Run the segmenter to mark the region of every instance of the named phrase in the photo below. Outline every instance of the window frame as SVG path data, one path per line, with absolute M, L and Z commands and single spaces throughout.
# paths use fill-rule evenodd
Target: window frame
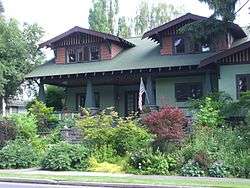
M 188 98 L 197 99 L 198 99 L 202 97 L 203 95 L 203 86 L 202 82 L 178 82 L 180 83 L 175 83 L 175 101 L 178 102 L 186 102 L 190 99 Z M 188 90 L 188 95 L 187 99 L 180 99 L 180 97 L 178 95 L 178 85 L 184 85 L 189 88 L 187 88 Z M 191 87 L 195 85 L 200 87 L 200 96 L 196 98 L 194 98 L 190 95 L 191 93 Z
M 239 83 L 240 78 L 243 77 L 248 77 L 247 80 L 249 80 L 249 84 L 247 81 L 246 85 L 247 83 L 247 91 L 250 91 L 250 74 L 236 74 L 235 85 L 236 83 L 235 87 L 236 85 L 236 99 L 239 99 L 240 98 L 240 94 L 243 92 L 240 92 Z
M 187 46 L 186 42 L 187 40 L 185 36 L 177 35 L 172 38 L 173 40 L 172 39 L 172 44 L 173 54 L 176 55 L 180 55 L 188 53 L 187 52 Z M 177 53 L 177 50 L 175 46 L 175 41 L 178 39 L 182 39 L 184 42 L 184 52 L 180 53 Z
M 66 64 L 79 63 L 89 62 L 93 61 L 97 61 L 101 60 L 101 49 L 99 44 L 94 44 L 96 45 L 87 45 L 81 46 L 67 47 L 65 52 L 66 56 L 65 60 Z M 90 51 L 94 48 L 96 48 L 98 53 L 98 59 L 92 59 L 92 51 Z M 75 59 L 77 59 L 73 62 L 70 62 L 69 57 L 69 55 L 71 51 L 73 51 L 75 55 Z M 82 60 L 80 61 L 79 53 L 82 53 Z M 88 60 L 85 59 L 87 56 Z

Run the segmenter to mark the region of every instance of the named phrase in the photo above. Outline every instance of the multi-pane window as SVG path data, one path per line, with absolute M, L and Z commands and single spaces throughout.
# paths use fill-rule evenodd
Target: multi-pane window
M 92 47 L 87 47 L 73 48 L 69 48 L 67 51 L 67 63 L 76 63 L 88 61 L 91 61 L 100 59 L 99 51 L 100 51 L 98 46 L 90 46 Z
M 196 99 L 202 97 L 202 84 L 200 82 L 194 83 L 176 83 L 175 86 L 175 93 L 176 101 L 179 102 L 184 102 L 191 98 L 192 99 Z
M 99 48 L 96 46 L 92 46 L 90 49 L 91 58 L 92 62 L 94 60 L 98 60 L 99 58 Z
M 250 74 L 244 74 L 242 75 L 237 75 L 237 97 L 240 97 L 241 94 L 250 90 Z
M 174 40 L 174 45 L 173 43 L 174 47 L 174 50 L 175 54 L 181 54 L 185 53 L 185 43 L 184 38 L 180 37 L 176 37 Z

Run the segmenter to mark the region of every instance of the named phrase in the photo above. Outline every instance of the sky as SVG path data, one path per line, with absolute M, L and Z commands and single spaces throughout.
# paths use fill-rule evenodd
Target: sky
M 88 28 L 88 12 L 91 5 L 92 0 L 2 0 L 3 4 L 5 8 L 5 16 L 8 18 L 15 18 L 21 23 L 25 22 L 30 23 L 37 23 L 42 26 L 46 33 L 43 39 L 44 41 L 63 32 L 77 25 L 83 27 Z M 149 3 L 162 1 L 168 3 L 174 4 L 176 6 L 183 6 L 185 12 L 189 12 L 203 16 L 207 16 L 212 15 L 208 8 L 206 4 L 201 3 L 197 0 L 148 0 Z M 136 14 L 136 7 L 140 0 L 120 0 L 120 15 L 132 17 Z M 250 7 L 250 2 L 249 5 L 242 9 L 237 17 L 236 22 L 241 26 L 245 26 L 250 24 L 250 17 L 248 7 Z M 240 0 L 241 5 L 247 0 Z

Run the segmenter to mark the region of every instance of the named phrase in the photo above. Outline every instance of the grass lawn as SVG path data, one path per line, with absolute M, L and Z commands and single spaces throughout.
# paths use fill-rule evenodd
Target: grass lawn
M 225 188 L 250 188 L 250 180 L 242 179 L 217 179 L 207 178 L 209 179 L 203 178 L 188 178 L 172 177 L 174 178 L 168 177 L 165 178 L 161 177 L 142 177 L 138 176 L 128 177 L 121 177 L 99 176 L 68 176 L 56 175 L 50 176 L 52 175 L 35 174 L 9 173 L 5 173 L 1 172 L 0 177 L 15 178 L 24 178 L 32 180 L 33 179 L 41 179 L 61 181 L 65 181 L 86 182 L 117 183 L 136 184 L 162 185 L 172 185 L 185 186 L 183 185 L 190 186 L 197 186 Z

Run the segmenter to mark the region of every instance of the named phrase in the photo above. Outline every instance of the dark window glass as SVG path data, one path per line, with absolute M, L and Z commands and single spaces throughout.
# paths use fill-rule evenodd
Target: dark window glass
M 69 50 L 68 53 L 68 61 L 69 63 L 73 63 L 76 62 L 76 54 L 75 50 Z
M 80 62 L 83 61 L 83 52 L 81 50 L 78 54 L 78 59 Z
M 250 75 L 237 75 L 237 95 L 239 98 L 240 94 L 241 94 L 250 90 Z
M 84 50 L 84 61 L 89 61 L 90 59 L 90 52 L 88 47 L 85 47 Z
M 98 60 L 99 58 L 99 48 L 95 46 L 94 46 L 90 48 L 91 54 L 91 60 Z
M 179 102 L 184 102 L 188 100 L 190 98 L 194 99 L 198 99 L 198 98 L 202 97 L 202 84 L 200 83 L 179 83 L 175 84 L 175 93 L 176 101 Z
M 175 52 L 176 54 L 185 53 L 185 46 L 184 39 L 180 37 L 179 37 L 175 39 L 174 42 L 174 46 Z

